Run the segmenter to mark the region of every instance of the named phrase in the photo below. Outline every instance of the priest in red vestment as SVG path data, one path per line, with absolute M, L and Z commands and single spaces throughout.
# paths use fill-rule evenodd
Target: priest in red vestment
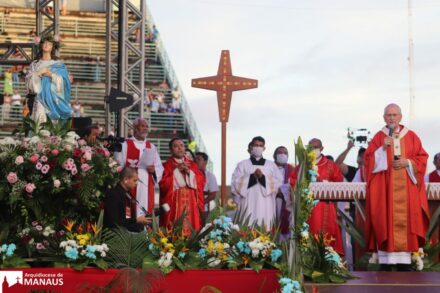
M 343 244 L 340 226 L 337 221 L 337 217 L 336 204 L 331 202 L 318 202 L 312 210 L 310 217 L 308 221 L 309 227 L 309 232 L 313 235 L 322 232 L 333 239 L 330 244 L 340 255 L 344 255 Z M 321 153 L 323 149 L 321 140 L 315 138 L 309 141 L 309 145 L 313 147 L 316 154 L 316 164 L 318 168 L 318 173 L 317 182 L 343 182 L 343 175 L 340 170 L 338 165 L 336 164 Z M 294 186 L 297 176 L 298 167 L 294 171 L 290 178 L 292 187 Z
M 436 169 L 430 173 L 429 173 L 427 181 L 431 183 L 440 183 L 440 153 L 437 153 L 434 157 L 433 164 L 435 165 Z
M 191 227 L 196 230 L 200 230 L 202 225 L 202 216 L 204 205 L 204 192 L 205 178 L 198 168 L 197 164 L 185 157 L 185 146 L 183 141 L 179 138 L 175 138 L 170 141 L 169 145 L 171 153 L 171 157 L 164 163 L 164 171 L 162 179 L 159 184 L 160 188 L 160 204 L 162 205 L 167 203 L 170 207 L 170 211 L 160 216 L 160 226 L 171 227 L 176 220 L 185 212 L 185 219 L 183 225 L 183 235 L 187 236 L 191 234 Z
M 154 187 L 161 179 L 163 171 L 163 167 L 156 146 L 147 139 L 148 129 L 148 125 L 146 120 L 142 118 L 138 118 L 133 121 L 134 136 L 128 139 L 123 143 L 121 152 L 115 152 L 115 157 L 121 167 L 130 167 L 136 169 L 138 173 L 139 183 L 136 188 L 130 191 L 131 195 L 139 202 L 135 209 L 137 217 L 146 216 L 145 210 L 150 214 L 152 214 L 155 204 L 155 194 Z
M 428 155 L 423 148 L 420 140 L 416 134 L 407 128 L 400 124 L 402 117 L 400 106 L 391 103 L 385 108 L 384 115 L 386 126 L 376 134 L 370 143 L 365 154 L 365 167 L 367 184 L 366 211 L 366 236 L 367 250 L 377 253 L 379 264 L 411 264 L 411 252 L 417 252 L 425 243 L 424 239 L 429 223 L 429 215 L 424 180 Z

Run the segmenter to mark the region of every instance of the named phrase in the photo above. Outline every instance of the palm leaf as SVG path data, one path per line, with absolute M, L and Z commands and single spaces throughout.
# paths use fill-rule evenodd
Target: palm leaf
M 103 242 L 109 246 L 108 259 L 109 266 L 120 268 L 121 267 L 128 267 L 137 268 L 142 266 L 143 259 L 147 253 L 147 236 L 146 232 L 132 233 L 122 227 L 117 227 L 116 229 L 106 230 L 102 233 Z
M 431 237 L 433 233 L 437 227 L 439 223 L 440 211 L 440 206 L 435 212 L 431 218 L 428 230 L 425 236 L 425 239 L 428 241 Z
M 357 228 L 355 224 L 342 210 L 338 208 L 337 211 L 339 215 L 343 218 L 343 221 L 338 221 L 339 225 L 344 228 L 344 222 L 346 230 L 349 234 L 361 247 L 365 247 L 365 239 L 362 232 Z
M 365 212 L 359 200 L 356 196 L 353 196 L 355 203 L 355 205 L 359 212 L 364 222 L 365 222 L 366 218 L 365 216 Z

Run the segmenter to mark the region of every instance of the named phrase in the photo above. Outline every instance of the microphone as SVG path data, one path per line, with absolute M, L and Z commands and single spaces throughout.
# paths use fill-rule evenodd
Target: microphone
M 389 128 L 389 136 L 391 137 L 394 132 L 394 127 L 392 126 L 387 127 Z

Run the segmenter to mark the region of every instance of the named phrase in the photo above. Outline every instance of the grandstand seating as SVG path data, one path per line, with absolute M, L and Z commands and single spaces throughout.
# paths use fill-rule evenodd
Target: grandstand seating
M 106 21 L 104 13 L 86 13 L 80 12 L 73 15 L 61 16 L 60 27 L 62 40 L 60 55 L 66 64 L 70 72 L 74 77 L 71 94 L 72 101 L 78 100 L 84 108 L 84 116 L 92 117 L 95 122 L 104 123 L 105 114 L 104 109 L 105 83 L 105 58 L 106 50 L 105 31 Z M 163 160 L 169 156 L 168 143 L 170 138 L 175 136 L 186 137 L 189 130 L 186 122 L 184 113 L 152 113 L 147 110 L 144 114 L 149 123 L 150 140 L 157 145 Z M 13 9 L 9 11 L 8 16 L 4 15 L 5 8 L 0 6 L 0 42 L 28 43 L 34 41 L 29 32 L 35 29 L 35 14 L 33 10 L 25 9 Z M 166 103 L 172 100 L 171 90 L 159 88 L 159 84 L 168 77 L 166 70 L 161 64 L 156 43 L 146 43 L 146 53 L 145 90 L 164 93 Z M 0 126 L 0 137 L 10 135 L 13 129 L 19 128 L 21 119 L 21 107 L 18 114 L 4 121 L 0 110 L 0 119 L 4 124 Z M 25 97 L 25 83 L 21 81 L 13 87 L 18 90 Z M 130 78 L 136 83 L 139 79 L 139 72 L 133 72 Z M 136 112 L 130 112 L 128 117 L 133 118 L 140 115 Z M 8 67 L 0 64 L 0 74 Z M 0 88 L 3 88 L 4 81 L 0 78 Z M 112 49 L 116 51 L 116 43 L 112 43 Z M 100 57 L 100 63 L 97 62 L 97 57 Z M 112 76 L 112 80 L 116 80 L 116 76 Z

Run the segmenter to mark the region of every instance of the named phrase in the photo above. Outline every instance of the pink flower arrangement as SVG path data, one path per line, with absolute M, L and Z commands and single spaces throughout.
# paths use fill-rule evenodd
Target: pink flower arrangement
M 43 162 L 47 162 L 48 159 L 47 156 L 44 155 L 39 159 Z
M 17 156 L 15 160 L 15 164 L 18 165 L 22 165 L 20 164 L 24 163 L 24 159 L 23 156 Z
M 82 146 L 86 145 L 86 141 L 84 139 L 80 139 L 79 141 L 78 139 L 78 143 L 81 147 Z
M 38 160 L 40 156 L 38 154 L 33 154 L 29 159 L 34 165 Z
M 27 183 L 25 186 L 25 191 L 30 194 L 35 190 L 36 186 L 32 183 Z
M 13 184 L 17 182 L 18 181 L 18 177 L 16 173 L 12 172 L 10 172 L 7 176 L 7 181 L 11 184 Z
M 57 149 L 53 149 L 51 152 L 51 153 L 53 156 L 57 156 L 59 154 L 59 150 Z
M 90 170 L 90 166 L 86 163 L 85 163 L 81 165 L 81 170 L 84 172 L 86 172 Z
M 92 158 L 92 152 L 90 151 L 86 151 L 83 156 L 85 160 L 90 161 Z

